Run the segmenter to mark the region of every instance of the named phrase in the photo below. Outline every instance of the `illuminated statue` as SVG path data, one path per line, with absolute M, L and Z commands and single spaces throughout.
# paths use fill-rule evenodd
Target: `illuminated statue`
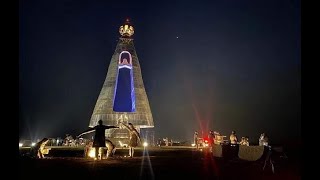
M 126 21 L 124 25 L 120 26 L 119 31 L 120 34 L 124 37 L 131 37 L 134 33 L 134 29 L 129 20 L 130 19 L 126 19 Z
M 237 140 L 238 142 L 237 137 L 235 131 L 232 131 L 231 135 L 230 136 L 230 141 L 231 145 L 233 145 L 237 144 Z
M 101 160 L 102 159 L 102 155 L 101 154 L 102 148 L 106 147 L 106 145 L 105 140 L 106 142 L 105 135 L 105 130 L 107 129 L 114 128 L 118 128 L 120 127 L 112 126 L 106 126 L 101 123 L 103 123 L 102 120 L 99 120 L 98 123 L 100 123 L 96 126 L 92 128 L 90 128 L 79 135 L 77 136 L 79 137 L 85 134 L 90 133 L 95 131 L 94 142 L 93 141 L 93 146 L 95 149 L 95 160 L 97 159 Z
M 125 124 L 121 122 L 120 124 L 129 131 L 129 136 L 130 134 L 129 141 L 129 157 L 133 157 L 134 153 L 134 149 L 137 145 L 138 147 L 138 141 L 141 145 L 141 140 L 140 135 L 133 125 L 132 123 L 128 123 L 128 125 Z
M 135 125 L 135 129 L 140 133 L 140 129 L 153 128 L 154 124 L 152 115 L 141 72 L 139 60 L 134 45 L 134 41 L 133 37 L 134 33 L 134 28 L 128 18 L 123 25 L 119 29 L 120 37 L 117 45 L 107 70 L 107 74 L 98 97 L 89 123 L 89 127 L 93 127 L 97 124 L 98 120 L 102 120 L 104 125 L 112 126 L 116 126 L 121 122 L 126 124 L 130 122 Z M 127 130 L 123 129 L 107 129 L 105 132 L 106 137 L 114 142 L 121 142 L 126 144 L 129 138 L 129 134 Z

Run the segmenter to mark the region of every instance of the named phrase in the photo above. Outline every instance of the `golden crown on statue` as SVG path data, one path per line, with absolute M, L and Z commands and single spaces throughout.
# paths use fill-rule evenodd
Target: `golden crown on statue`
M 126 22 L 122 25 L 121 25 L 119 29 L 119 33 L 120 33 L 122 37 L 129 37 L 133 35 L 134 33 L 134 29 L 129 20 L 130 19 L 126 19 Z

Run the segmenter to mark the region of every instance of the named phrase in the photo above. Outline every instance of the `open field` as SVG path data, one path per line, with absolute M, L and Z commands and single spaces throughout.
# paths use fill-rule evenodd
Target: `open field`
M 211 153 L 206 150 L 201 151 L 188 147 L 173 147 L 149 148 L 145 149 L 141 148 L 135 150 L 135 158 L 123 157 L 128 154 L 128 149 L 117 149 L 114 157 L 99 161 L 95 161 L 92 159 L 83 158 L 83 148 L 53 147 L 46 159 L 32 159 L 23 155 L 29 150 L 26 148 L 20 148 L 19 169 L 20 179 L 33 178 L 31 179 L 57 178 L 98 179 L 105 179 L 113 177 L 117 179 L 171 179 L 175 178 L 186 179 L 276 179 L 301 179 L 300 162 L 300 154 L 297 148 L 287 152 L 288 158 L 284 159 L 278 158 L 273 160 L 275 168 L 275 173 L 273 174 L 269 163 L 263 172 L 262 168 L 264 164 L 264 159 L 252 162 L 240 160 L 239 158 L 221 158 L 213 157 Z

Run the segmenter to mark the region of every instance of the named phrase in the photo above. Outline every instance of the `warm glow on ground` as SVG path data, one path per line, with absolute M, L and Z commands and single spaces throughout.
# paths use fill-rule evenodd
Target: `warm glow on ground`
M 89 151 L 89 152 L 88 156 L 92 158 L 95 158 L 95 148 L 91 148 Z

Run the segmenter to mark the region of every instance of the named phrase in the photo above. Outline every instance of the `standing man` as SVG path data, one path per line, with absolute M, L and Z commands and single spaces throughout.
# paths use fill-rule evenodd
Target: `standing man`
M 79 137 L 85 134 L 91 133 L 91 132 L 95 131 L 94 142 L 93 141 L 93 146 L 95 149 L 95 160 L 99 159 L 100 160 L 102 159 L 102 155 L 101 154 L 102 148 L 106 147 L 105 130 L 107 129 L 114 128 L 118 128 L 120 127 L 112 126 L 106 126 L 101 123 L 103 123 L 102 120 L 99 120 L 98 123 L 98 125 L 85 131 L 79 135 L 77 136 Z
M 209 147 L 212 147 L 214 142 L 214 135 L 212 130 L 211 129 L 208 135 L 208 139 Z
M 197 150 L 198 148 L 198 133 L 199 132 L 195 131 L 194 136 L 194 145 L 195 143 Z
M 237 144 L 238 140 L 237 141 L 237 136 L 235 131 L 232 131 L 231 135 L 230 136 L 230 140 L 231 146 L 233 146 Z

